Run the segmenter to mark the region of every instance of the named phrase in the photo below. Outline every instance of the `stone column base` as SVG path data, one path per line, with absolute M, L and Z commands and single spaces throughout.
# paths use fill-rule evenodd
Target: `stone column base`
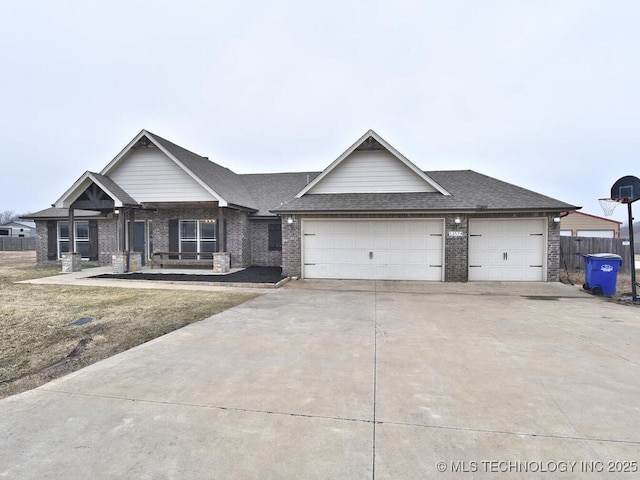
M 213 254 L 213 273 L 227 273 L 230 269 L 230 253 L 226 252 L 219 252 Z
M 142 266 L 142 254 L 139 252 L 130 252 L 129 265 L 129 270 L 130 272 L 134 272 L 140 270 Z
M 142 265 L 142 258 L 140 252 L 118 252 L 113 254 L 112 255 L 112 270 L 114 274 L 120 274 L 138 271 Z M 129 264 L 127 270 L 127 260 Z
M 115 274 L 122 274 L 127 272 L 127 252 L 118 252 L 113 254 L 112 255 L 112 272 Z
M 62 253 L 62 273 L 68 273 L 77 272 L 81 271 L 81 255 L 78 253 Z

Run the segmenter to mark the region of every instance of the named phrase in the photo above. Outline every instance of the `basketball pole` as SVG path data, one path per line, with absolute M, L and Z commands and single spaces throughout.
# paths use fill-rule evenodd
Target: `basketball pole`
M 632 296 L 632 302 L 636 302 L 637 298 L 636 276 L 635 261 L 634 231 L 633 224 L 632 207 L 632 203 L 630 200 L 627 204 L 628 208 L 628 214 L 629 236 L 630 241 L 631 267 Z

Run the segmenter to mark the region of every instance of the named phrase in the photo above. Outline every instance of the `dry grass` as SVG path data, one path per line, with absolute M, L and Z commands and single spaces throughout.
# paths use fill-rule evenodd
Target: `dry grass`
M 0 398 L 33 388 L 55 378 L 150 340 L 193 322 L 203 319 L 255 297 L 254 293 L 201 292 L 154 290 L 132 290 L 117 288 L 16 284 L 17 281 L 54 275 L 60 272 L 59 268 L 36 268 L 34 252 L 0 252 L 0 376 Z M 71 322 L 84 317 L 92 318 L 93 322 L 80 326 L 69 326 Z
M 632 297 L 632 286 L 631 279 L 629 274 L 621 274 L 619 273 L 617 277 L 616 288 L 616 293 L 611 298 L 612 300 L 617 301 L 622 297 Z M 585 275 L 584 271 L 572 271 L 568 272 L 563 270 L 560 274 L 560 281 L 564 283 L 576 285 L 581 287 L 584 283 L 585 279 Z M 640 281 L 640 270 L 636 270 L 636 281 Z M 628 302 L 623 302 L 624 304 L 633 305 L 639 305 Z M 638 287 L 636 291 L 640 292 L 640 287 Z

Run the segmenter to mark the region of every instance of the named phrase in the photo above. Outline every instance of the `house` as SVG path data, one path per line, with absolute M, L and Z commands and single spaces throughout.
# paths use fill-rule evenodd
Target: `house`
M 551 281 L 558 280 L 560 224 L 556 221 L 560 213 L 580 208 L 470 170 L 456 171 L 423 171 L 375 132 L 369 130 L 321 172 L 239 174 L 143 129 L 120 153 L 99 172 L 86 172 L 49 208 L 28 216 L 37 223 L 37 264 L 57 263 L 71 250 L 84 259 L 110 265 L 116 252 L 139 252 L 142 264 L 157 252 L 225 252 L 232 267 L 281 266 L 285 275 L 307 278 L 369 279 L 453 281 L 484 280 Z
M 560 226 L 560 236 L 611 238 L 620 238 L 620 227 L 622 222 L 585 213 L 576 211 L 569 211 L 566 215 L 562 216 Z
M 35 235 L 35 224 L 30 223 L 26 222 L 21 222 L 13 221 L 0 225 L 0 236 L 17 237 L 30 237 Z

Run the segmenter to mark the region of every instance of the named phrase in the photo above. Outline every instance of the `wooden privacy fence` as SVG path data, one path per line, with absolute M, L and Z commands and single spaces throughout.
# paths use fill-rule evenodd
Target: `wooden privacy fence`
M 584 259 L 581 254 L 611 253 L 622 256 L 622 264 L 619 272 L 623 274 L 630 274 L 632 265 L 629 242 L 618 238 L 567 237 L 563 236 L 560 243 L 560 268 L 569 272 L 584 271 Z M 640 253 L 636 247 L 636 252 Z
M 32 250 L 36 250 L 36 237 L 10 237 L 0 236 L 0 251 L 13 251 Z

